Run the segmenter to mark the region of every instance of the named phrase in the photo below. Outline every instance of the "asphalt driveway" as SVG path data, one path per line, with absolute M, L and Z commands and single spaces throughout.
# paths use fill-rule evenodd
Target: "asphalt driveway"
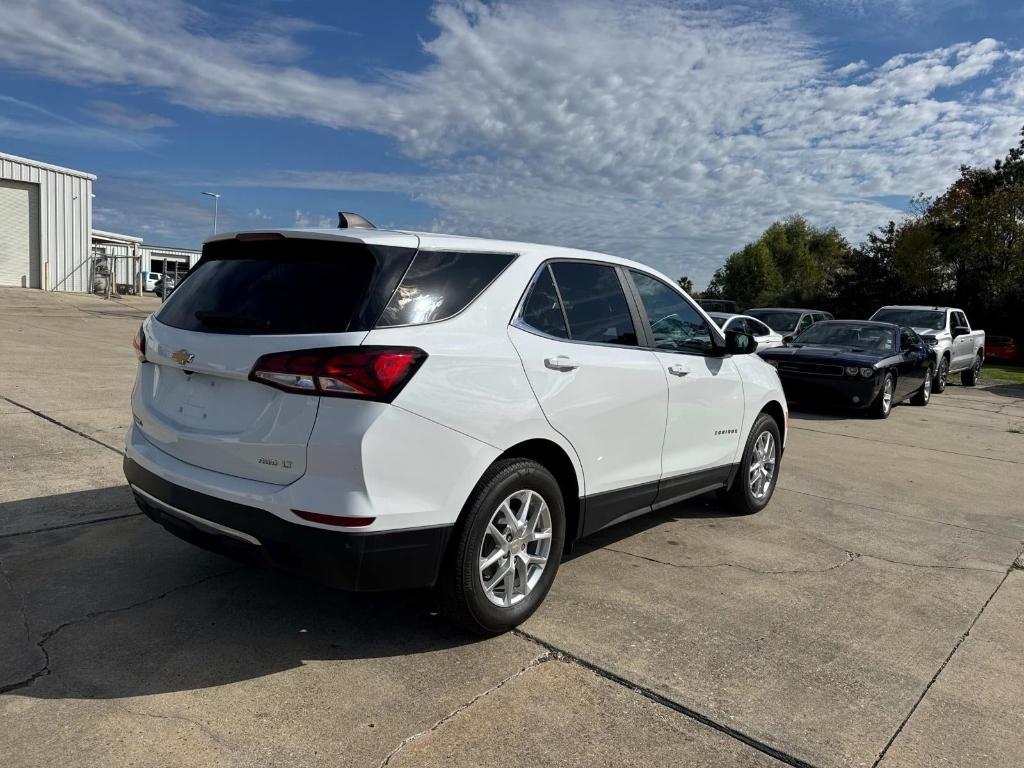
M 121 477 L 120 456 L 135 365 L 131 337 L 155 302 L 147 298 L 117 301 L 0 287 L 0 763 L 19 766 L 608 765 L 1006 766 L 1024 759 L 1024 571 L 1016 567 L 1024 538 L 1024 389 L 1007 385 L 947 389 L 926 408 L 899 406 L 885 423 L 826 413 L 794 413 L 778 491 L 769 509 L 750 518 L 729 517 L 706 497 L 618 527 L 589 540 L 564 564 L 546 604 L 521 630 L 485 642 L 460 634 L 434 613 L 430 594 L 348 595 L 241 566 L 178 541 L 138 513 Z

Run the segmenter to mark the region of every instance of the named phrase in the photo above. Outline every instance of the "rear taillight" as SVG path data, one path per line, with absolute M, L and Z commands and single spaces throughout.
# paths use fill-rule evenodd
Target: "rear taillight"
M 305 350 L 267 354 L 258 359 L 249 375 L 251 380 L 291 392 L 323 396 L 356 398 L 384 402 L 392 401 L 427 357 L 426 353 L 416 348 L 367 346 Z
M 137 357 L 140 362 L 144 362 L 146 359 L 146 351 L 145 336 L 143 326 L 140 327 L 133 341 L 133 346 L 136 351 Z

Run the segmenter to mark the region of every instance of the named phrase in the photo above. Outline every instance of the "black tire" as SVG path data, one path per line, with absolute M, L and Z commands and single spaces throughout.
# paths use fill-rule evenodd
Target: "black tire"
M 748 437 L 738 470 L 730 487 L 719 492 L 719 502 L 734 514 L 746 515 L 758 512 L 765 508 L 770 501 L 777 486 L 782 457 L 782 444 L 779 427 L 774 418 L 763 412 L 756 419 Z M 764 433 L 769 434 L 774 444 L 774 465 L 769 484 L 763 497 L 755 496 L 750 480 L 752 465 L 755 459 L 755 448 Z
M 975 360 L 971 367 L 961 372 L 961 381 L 962 385 L 971 387 L 976 386 L 980 378 L 980 372 L 982 363 L 980 355 Z
M 894 402 L 895 380 L 891 372 L 887 372 L 884 379 L 878 395 L 870 407 L 870 414 L 872 418 L 883 419 L 888 418 L 891 413 Z M 889 394 L 888 400 L 885 398 L 887 387 Z
M 949 364 L 949 358 L 943 354 L 939 364 L 933 383 L 933 392 L 939 394 L 943 393 L 946 388 Z
M 465 506 L 451 541 L 438 583 L 440 608 L 454 624 L 472 633 L 486 636 L 504 633 L 526 620 L 543 601 L 556 575 L 563 550 L 566 529 L 564 503 L 558 482 L 546 468 L 533 460 L 512 458 L 501 460 L 492 465 L 478 483 Z M 494 605 L 485 593 L 480 567 L 481 550 L 488 536 L 488 527 L 498 509 L 512 494 L 524 490 L 534 491 L 542 497 L 548 508 L 551 520 L 550 552 L 539 579 L 529 592 L 516 603 L 508 606 Z M 513 583 L 520 577 L 513 575 Z
M 921 387 L 912 397 L 910 402 L 916 406 L 927 406 L 930 401 L 931 391 L 933 386 L 932 369 L 930 366 L 925 375 L 925 380 Z

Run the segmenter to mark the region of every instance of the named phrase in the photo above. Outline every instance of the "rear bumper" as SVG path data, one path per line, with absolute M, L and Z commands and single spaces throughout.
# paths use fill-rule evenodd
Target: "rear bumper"
M 804 376 L 780 374 L 780 378 L 788 402 L 826 405 L 859 409 L 869 407 L 878 395 L 882 383 L 878 376 L 868 379 L 839 376 Z
M 360 591 L 372 591 L 427 587 L 435 583 L 453 525 L 374 532 L 337 531 L 291 523 L 265 510 L 217 498 L 174 484 L 145 469 L 130 458 L 124 457 L 124 472 L 141 510 L 173 534 L 200 547 L 240 560 L 310 579 L 336 588 Z

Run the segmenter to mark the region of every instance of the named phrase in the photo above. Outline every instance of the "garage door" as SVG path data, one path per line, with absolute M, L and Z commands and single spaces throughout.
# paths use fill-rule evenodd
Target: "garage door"
M 39 240 L 39 185 L 0 179 L 0 285 L 41 288 L 41 274 Z

